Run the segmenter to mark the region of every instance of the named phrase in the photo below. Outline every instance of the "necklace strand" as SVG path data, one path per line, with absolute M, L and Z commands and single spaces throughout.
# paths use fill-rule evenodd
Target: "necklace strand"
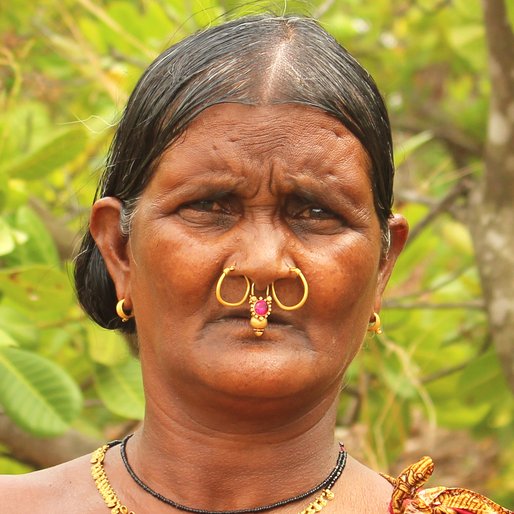
M 243 514 L 258 513 L 274 509 L 303 499 L 323 489 L 330 490 L 341 474 L 346 464 L 346 450 L 341 446 L 336 465 L 325 480 L 313 488 L 305 492 L 290 498 L 278 501 L 268 505 L 251 508 L 223 511 L 212 511 L 205 509 L 194 508 L 176 502 L 166 497 L 155 491 L 142 481 L 135 472 L 129 463 L 126 452 L 126 443 L 133 434 L 130 434 L 124 438 L 120 445 L 120 451 L 121 457 L 127 471 L 136 484 L 148 493 L 163 502 L 177 509 L 194 514 Z
M 280 507 L 303 499 L 321 490 L 320 494 L 303 510 L 298 514 L 315 514 L 322 510 L 335 496 L 331 489 L 341 475 L 346 464 L 347 454 L 341 444 L 336 465 L 324 481 L 308 491 L 287 499 L 281 500 L 272 504 L 257 507 L 227 511 L 210 511 L 206 509 L 199 509 L 183 505 L 163 496 L 152 489 L 138 477 L 128 462 L 126 451 L 126 444 L 131 434 L 121 441 L 117 440 L 103 446 L 94 452 L 91 459 L 92 466 L 91 472 L 97 488 L 105 503 L 111 510 L 111 514 L 136 514 L 132 511 L 129 511 L 127 507 L 121 503 L 111 485 L 106 474 L 103 464 L 106 452 L 114 446 L 120 444 L 120 452 L 122 460 L 128 473 L 135 482 L 148 493 L 157 499 L 177 509 L 196 514 L 241 514 L 258 513 Z
M 99 448 L 93 453 L 90 461 L 92 465 L 91 472 L 93 478 L 96 486 L 106 505 L 111 510 L 111 514 L 135 514 L 134 512 L 129 510 L 126 506 L 121 503 L 110 483 L 103 464 L 107 451 L 113 446 L 120 443 L 122 441 L 114 441 Z

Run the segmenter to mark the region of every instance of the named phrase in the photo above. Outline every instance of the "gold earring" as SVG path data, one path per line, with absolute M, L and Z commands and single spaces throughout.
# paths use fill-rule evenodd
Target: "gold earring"
M 272 294 L 273 298 L 279 307 L 284 310 L 289 311 L 298 309 L 304 305 L 308 297 L 309 289 L 307 281 L 300 269 L 295 267 L 290 267 L 289 271 L 295 273 L 299 277 L 302 282 L 304 289 L 304 293 L 302 299 L 296 304 L 292 306 L 287 306 L 281 303 L 277 296 L 274 286 L 274 281 L 271 285 Z
M 233 303 L 225 301 L 222 297 L 221 292 L 221 288 L 224 280 L 229 273 L 235 270 L 235 266 L 231 266 L 224 269 L 221 275 L 218 280 L 215 293 L 218 301 L 223 305 L 229 307 L 236 307 L 242 305 L 246 300 L 250 291 L 250 282 L 248 278 L 244 275 L 242 275 L 246 282 L 246 290 L 241 300 Z
M 256 336 L 261 336 L 268 324 L 267 319 L 271 312 L 272 303 L 272 299 L 269 293 L 269 284 L 266 288 L 265 298 L 255 296 L 254 291 L 255 284 L 252 282 L 249 301 L 250 305 L 251 318 L 250 319 L 250 324 L 253 329 Z
M 120 317 L 122 322 L 124 323 L 128 321 L 130 319 L 134 317 L 134 314 L 131 312 L 127 314 L 124 310 L 123 307 L 125 299 L 123 298 L 117 302 L 116 308 L 116 312 L 119 317 Z
M 378 335 L 382 334 L 381 323 L 380 317 L 378 313 L 374 312 L 373 316 L 373 320 L 370 320 L 367 331 L 371 333 L 373 334 L 371 335 Z

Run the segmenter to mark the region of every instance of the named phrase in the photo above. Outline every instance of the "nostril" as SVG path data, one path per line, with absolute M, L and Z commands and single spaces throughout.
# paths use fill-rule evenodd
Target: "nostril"
M 262 285 L 256 283 L 252 283 L 251 294 L 260 297 L 264 297 L 269 296 L 270 286 L 270 284 L 266 284 Z

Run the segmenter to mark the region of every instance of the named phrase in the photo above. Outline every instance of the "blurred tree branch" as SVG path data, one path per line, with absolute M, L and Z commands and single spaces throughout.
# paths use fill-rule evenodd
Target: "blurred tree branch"
M 433 205 L 425 217 L 416 225 L 412 229 L 409 235 L 408 244 L 412 243 L 428 225 L 432 223 L 438 216 L 451 210 L 451 208 L 457 200 L 465 194 L 468 190 L 468 182 L 464 179 L 460 179 L 447 195 L 442 198 L 439 202 Z
M 491 90 L 488 130 L 485 151 L 485 169 L 483 177 L 470 195 L 470 227 L 489 319 L 492 338 L 506 377 L 512 390 L 514 390 L 514 354 L 513 350 L 514 316 L 514 209 L 513 197 L 514 189 L 514 62 L 511 57 L 514 46 L 514 36 L 512 28 L 509 24 L 505 0 L 482 0 L 487 42 L 489 49 L 489 63 Z
M 28 434 L 22 430 L 16 425 L 4 414 L 0 413 L 0 441 L 7 446 L 11 454 L 16 456 L 17 459 L 38 469 L 49 467 L 65 462 L 91 452 L 104 443 L 72 430 L 67 432 L 61 436 L 54 438 L 38 438 Z
M 398 129 L 415 134 L 427 129 L 429 127 L 435 138 L 441 141 L 451 151 L 467 157 L 480 157 L 483 151 L 481 143 L 467 134 L 449 120 L 436 118 L 432 109 L 424 108 L 420 105 L 419 112 L 416 116 L 406 116 L 401 118 L 395 125 Z

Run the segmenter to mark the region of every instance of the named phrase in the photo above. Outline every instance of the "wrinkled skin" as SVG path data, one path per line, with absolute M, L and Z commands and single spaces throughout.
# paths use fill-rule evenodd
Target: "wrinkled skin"
M 407 230 L 401 218 L 392 219 L 393 246 L 388 259 L 383 259 L 379 224 L 374 208 L 368 158 L 360 143 L 337 120 L 317 110 L 298 106 L 253 107 L 229 104 L 210 108 L 197 119 L 183 137 L 162 158 L 156 172 L 138 204 L 129 244 L 106 258 L 120 298 L 126 298 L 126 306 L 133 309 L 136 319 L 148 394 L 166 384 L 166 390 L 179 393 L 191 416 L 203 418 L 204 410 L 195 408 L 197 394 L 210 394 L 215 402 L 219 397 L 272 399 L 301 396 L 301 406 L 294 400 L 287 415 L 299 415 L 324 395 L 337 392 L 343 374 L 358 350 L 373 312 L 379 308 L 381 294 Z M 301 283 L 287 271 L 291 265 L 301 268 L 310 285 L 310 295 L 303 309 L 287 313 L 275 307 L 264 335 L 257 340 L 248 326 L 249 311 L 247 305 L 234 310 L 218 304 L 213 291 L 223 268 L 235 264 L 237 270 L 224 282 L 223 295 L 234 302 L 244 293 L 244 281 L 236 275 L 245 274 L 261 292 L 274 280 L 283 303 L 294 304 L 302 294 Z M 99 201 L 92 229 L 117 240 L 97 224 L 115 227 L 118 206 L 113 198 Z M 96 234 L 101 248 L 104 236 Z

